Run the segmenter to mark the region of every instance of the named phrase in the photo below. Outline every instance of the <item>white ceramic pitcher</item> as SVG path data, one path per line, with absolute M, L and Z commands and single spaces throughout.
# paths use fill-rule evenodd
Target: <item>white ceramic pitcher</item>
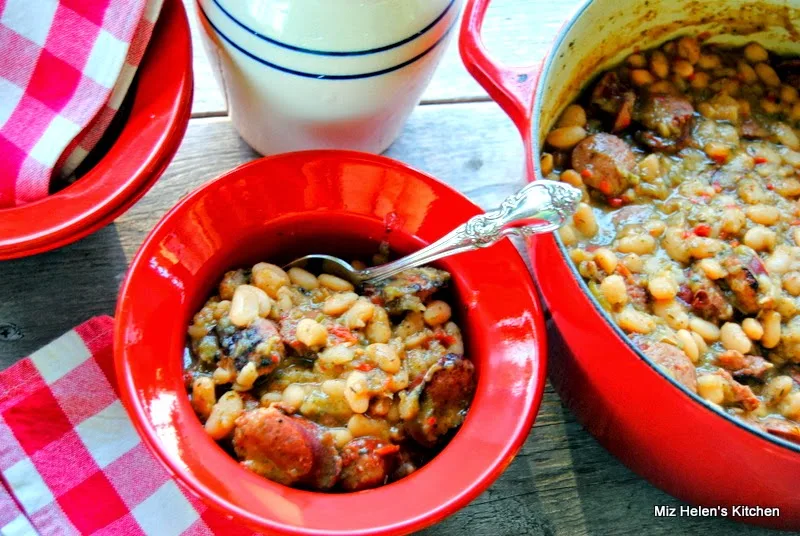
M 243 139 L 259 152 L 266 155 L 298 150 L 327 148 L 348 149 L 377 153 L 384 151 L 396 138 L 429 82 L 453 31 L 463 0 L 198 0 L 198 17 L 204 29 L 206 50 L 212 61 L 217 62 L 222 78 L 218 79 L 227 97 L 232 121 Z

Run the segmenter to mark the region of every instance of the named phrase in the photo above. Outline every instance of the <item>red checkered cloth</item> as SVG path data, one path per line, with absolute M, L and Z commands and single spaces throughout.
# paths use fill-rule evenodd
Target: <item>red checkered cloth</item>
M 0 535 L 59 535 L 86 534 L 133 536 L 140 535 L 224 535 L 254 534 L 250 530 L 234 525 L 220 514 L 212 510 L 173 480 L 140 440 L 118 398 L 112 355 L 112 336 L 113 320 L 109 317 L 98 317 L 88 321 L 0 374 L 0 476 L 4 487 L 0 487 Z
M 102 137 L 127 93 L 150 37 L 163 0 L 0 0 L 0 139 L 0 208 L 17 206 L 48 196 L 51 177 L 69 177 Z

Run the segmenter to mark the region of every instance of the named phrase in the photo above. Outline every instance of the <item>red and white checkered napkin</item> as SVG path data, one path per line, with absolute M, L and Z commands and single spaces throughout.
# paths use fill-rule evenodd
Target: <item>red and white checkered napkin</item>
M 252 531 L 237 526 L 206 506 L 175 482 L 141 442 L 117 396 L 112 353 L 112 318 L 98 317 L 88 321 L 0 374 L 0 476 L 4 487 L 0 489 L 0 534 L 5 536 L 93 534 L 129 536 L 142 535 L 251 535 Z
M 48 194 L 51 177 L 71 175 L 103 135 L 126 95 L 150 37 L 163 0 L 0 0 L 0 208 L 20 205 L 40 199 Z

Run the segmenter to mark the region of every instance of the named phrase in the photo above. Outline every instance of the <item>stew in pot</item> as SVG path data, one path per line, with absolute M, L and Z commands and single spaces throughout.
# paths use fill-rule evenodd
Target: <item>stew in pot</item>
M 723 48 L 689 36 L 668 42 L 657 49 L 631 54 L 623 64 L 603 74 L 577 102 L 567 107 L 547 138 L 541 165 L 544 176 L 582 188 L 585 197 L 571 223 L 558 232 L 572 259 L 596 299 L 645 355 L 686 388 L 740 418 L 772 434 L 800 443 L 800 133 L 800 60 L 777 57 L 755 42 L 739 49 Z

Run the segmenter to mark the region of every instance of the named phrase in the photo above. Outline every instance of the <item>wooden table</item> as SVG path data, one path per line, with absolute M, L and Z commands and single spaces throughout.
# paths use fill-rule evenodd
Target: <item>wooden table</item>
M 118 289 L 133 254 L 153 225 L 182 196 L 225 171 L 258 157 L 237 135 L 227 115 L 226 101 L 213 80 L 211 67 L 198 41 L 195 25 L 195 91 L 193 112 L 183 144 L 162 178 L 148 194 L 115 223 L 77 243 L 36 257 L 0 263 L 0 368 L 4 368 L 93 315 L 113 313 Z M 653 487 L 616 461 L 574 420 L 548 384 L 536 423 L 523 449 L 503 476 L 486 492 L 461 511 L 426 532 L 432 535 L 499 534 L 657 534 L 690 533 L 721 534 L 766 532 L 720 519 L 654 518 L 654 505 L 680 505 L 678 501 Z M 427 172 L 458 188 L 484 208 L 492 207 L 522 184 L 522 149 L 518 136 L 509 120 L 467 73 L 460 61 L 455 43 L 451 43 L 439 70 L 401 136 L 386 154 Z M 556 31 L 577 5 L 578 0 L 495 0 L 484 28 L 486 44 L 501 60 L 526 64 L 543 57 Z M 190 11 L 194 11 L 192 0 L 186 0 Z

